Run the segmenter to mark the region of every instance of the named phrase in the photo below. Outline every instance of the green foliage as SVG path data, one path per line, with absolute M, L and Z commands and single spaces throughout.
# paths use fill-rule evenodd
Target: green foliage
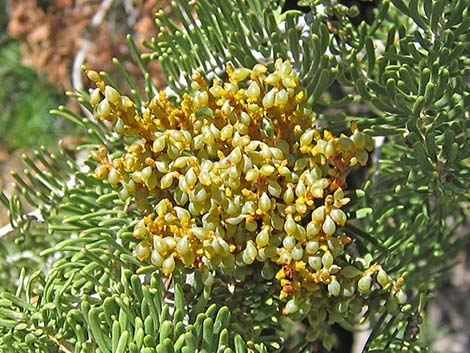
M 226 63 L 248 67 L 260 61 L 270 65 L 278 58 L 291 60 L 306 88 L 310 103 L 319 121 L 335 132 L 344 131 L 351 121 L 356 121 L 361 130 L 384 140 L 376 148 L 369 172 L 364 176 L 353 175 L 349 183 L 359 186 L 354 203 L 348 208 L 350 219 L 343 230 L 355 241 L 350 245 L 362 261 L 381 264 L 388 274 L 404 278 L 403 288 L 408 295 L 407 305 L 398 306 L 392 298 L 371 297 L 364 319 L 373 328 L 364 352 L 421 352 L 427 349 L 418 339 L 416 327 L 430 293 L 452 264 L 454 255 L 469 239 L 456 237 L 456 230 L 469 216 L 470 182 L 470 69 L 470 1 L 384 0 L 376 11 L 374 22 L 355 26 L 349 20 L 355 11 L 332 1 L 302 1 L 313 8 L 307 17 L 293 10 L 282 14 L 276 1 L 200 1 L 195 2 L 178 1 L 175 6 L 182 28 L 161 14 L 156 15 L 161 34 L 147 45 L 151 51 L 138 59 L 145 73 L 145 59 L 159 59 L 178 100 L 188 90 L 191 74 L 196 71 L 217 77 Z M 33 351 L 114 352 L 195 352 L 313 352 L 309 333 L 289 333 L 290 320 L 282 312 L 278 295 L 252 271 L 241 274 L 237 280 L 216 274 L 212 287 L 200 271 L 180 271 L 166 281 L 151 265 L 140 263 L 132 252 L 137 242 L 132 235 L 132 229 L 141 215 L 138 209 L 123 201 L 108 183 L 95 180 L 88 171 L 96 165 L 91 159 L 83 165 L 62 154 L 50 155 L 43 150 L 36 154 L 46 167 L 44 171 L 35 169 L 31 159 L 25 158 L 30 173 L 23 179 L 17 178 L 16 194 L 8 198 L 2 194 L 1 201 L 9 208 L 16 241 L 2 241 L 0 262 L 8 275 L 2 274 L 2 293 L 0 297 L 0 349 L 9 352 Z M 54 112 L 91 132 L 90 145 L 80 147 L 86 150 L 105 143 L 109 151 L 123 143 L 101 123 L 79 117 L 62 107 Z M 145 97 L 140 97 L 136 86 L 133 94 L 136 102 L 150 99 L 156 92 L 148 75 Z M 24 210 L 31 207 L 39 209 L 43 221 Z M 82 92 L 76 96 L 87 108 L 88 93 Z M 331 334 L 322 343 L 326 348 L 334 345 Z M 10 260 L 15 256 L 22 260 L 12 266 Z M 320 11 L 319 3 L 325 5 L 325 12 Z
M 5 147 L 12 149 L 31 147 L 42 145 L 51 146 L 59 136 L 71 131 L 71 126 L 66 124 L 61 120 L 54 119 L 48 112 L 49 108 L 65 101 L 64 97 L 50 84 L 32 69 L 22 64 L 17 42 L 3 38 L 0 47 L 0 79 L 2 83 L 0 90 L 0 142 Z

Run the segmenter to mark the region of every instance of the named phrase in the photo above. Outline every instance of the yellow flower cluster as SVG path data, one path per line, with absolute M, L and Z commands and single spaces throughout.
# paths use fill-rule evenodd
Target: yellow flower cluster
M 148 213 L 135 224 L 133 235 L 141 241 L 134 250 L 140 260 L 148 260 L 168 276 L 179 265 L 204 269 L 231 268 L 250 265 L 255 262 L 264 263 L 261 275 L 267 279 L 277 278 L 282 286 L 281 297 L 299 297 L 304 292 L 318 292 L 322 288 L 335 297 L 347 291 L 342 283 L 341 268 L 335 261 L 351 239 L 337 230 L 346 223 L 346 214 L 341 208 L 350 201 L 343 193 L 346 177 L 353 166 L 366 164 L 369 151 L 373 150 L 373 140 L 352 125 L 352 135 L 335 137 L 331 132 L 314 127 L 314 117 L 306 102 L 306 92 L 300 85 L 298 75 L 288 61 L 277 60 L 271 73 L 265 65 L 257 64 L 252 69 L 227 67 L 228 80 L 224 83 L 214 80 L 210 86 L 199 73 L 193 76 L 192 94 L 184 94 L 180 105 L 174 105 L 163 92 L 140 106 L 105 83 L 97 72 L 88 71 L 89 78 L 96 82 L 97 88 L 90 93 L 90 101 L 96 119 L 109 121 L 118 135 L 133 139 L 122 153 L 110 155 L 103 146 L 91 155 L 99 164 L 95 171 L 95 178 L 104 179 L 117 188 L 123 201 L 134 196 L 136 203 Z M 371 286 L 370 274 L 377 272 L 384 287 L 390 280 L 379 266 L 355 275 L 354 286 L 365 293 Z

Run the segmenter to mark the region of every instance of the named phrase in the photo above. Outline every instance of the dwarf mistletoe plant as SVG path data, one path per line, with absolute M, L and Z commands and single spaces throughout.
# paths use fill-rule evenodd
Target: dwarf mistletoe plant
M 120 92 L 107 73 L 84 69 L 94 88 L 71 93 L 88 113 L 85 119 L 61 106 L 54 112 L 89 131 L 90 143 L 76 148 L 88 157 L 76 160 L 60 150 L 50 154 L 44 149 L 24 158 L 28 167 L 23 178 L 16 175 L 16 193 L 0 198 L 9 209 L 12 231 L 2 246 L 3 290 L 0 300 L 0 346 L 4 351 L 73 352 L 311 352 L 337 350 L 343 343 L 336 334 L 335 324 L 352 331 L 361 323 L 372 329 L 363 352 L 427 351 L 426 345 L 419 341 L 419 325 L 428 294 L 443 277 L 464 240 L 454 235 L 468 215 L 470 144 L 469 1 L 381 1 L 369 23 L 353 21 L 359 10 L 333 1 L 301 1 L 309 12 L 283 11 L 283 1 L 174 1 L 173 5 L 178 24 L 160 12 L 156 17 L 160 35 L 146 44 L 149 51 L 140 55 L 129 37 L 129 45 L 148 85 L 138 88 L 117 59 L 115 64 L 129 85 L 129 92 Z M 146 60 L 159 60 L 168 80 L 168 89 L 158 92 L 145 68 Z

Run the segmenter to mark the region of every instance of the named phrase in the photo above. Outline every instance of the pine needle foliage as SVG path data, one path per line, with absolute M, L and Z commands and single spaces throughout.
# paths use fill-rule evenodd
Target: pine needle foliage
M 9 210 L 12 229 L 1 244 L 0 349 L 7 352 L 313 352 L 319 342 L 327 351 L 340 346 L 331 326 L 336 321 L 351 331 L 357 323 L 366 323 L 372 330 L 363 352 L 425 352 L 428 348 L 419 341 L 419 325 L 429 294 L 446 275 L 455 255 L 469 240 L 459 235 L 459 227 L 469 217 L 470 113 L 470 0 L 444 1 L 382 0 L 371 23 L 352 24 L 358 10 L 332 1 L 300 1 L 312 10 L 306 14 L 295 11 L 282 12 L 282 1 L 211 1 L 172 2 L 179 24 L 158 12 L 155 20 L 161 34 L 146 44 L 150 52 L 139 54 L 131 37 L 128 43 L 148 85 L 141 90 L 116 59 L 116 66 L 130 86 L 132 105 L 143 114 L 154 97 L 159 94 L 145 68 L 146 60 L 159 60 L 169 82 L 167 95 L 174 105 L 185 103 L 185 93 L 199 90 L 193 77 L 227 82 L 226 66 L 252 68 L 259 63 L 272 70 L 277 59 L 289 60 L 305 91 L 305 99 L 319 126 L 336 135 L 347 132 L 351 125 L 377 140 L 365 173 L 353 170 L 348 179 L 347 193 L 353 201 L 347 206 L 348 220 L 339 230 L 352 239 L 343 260 L 351 273 L 378 263 L 394 281 L 385 285 L 393 295 L 376 285 L 347 301 L 349 307 L 343 308 L 334 288 L 320 292 L 318 302 L 338 309 L 327 313 L 319 306 L 295 315 L 279 293 L 279 285 L 260 276 L 261 262 L 230 273 L 214 268 L 210 271 L 178 266 L 166 277 L 150 260 L 140 261 L 143 257 L 135 231 L 144 214 L 134 201 L 113 187 L 114 180 L 96 178 L 97 158 L 77 159 L 58 149 L 52 153 L 44 148 L 25 158 L 25 177 L 17 177 L 14 195 L 1 194 L 1 201 Z M 89 154 L 104 147 L 114 159 L 133 139 L 113 132 L 105 121 L 76 115 L 61 106 L 52 112 L 74 123 L 89 133 L 90 141 L 76 150 Z M 108 108 L 97 104 L 95 92 L 70 93 L 97 119 Z M 98 83 L 98 94 L 112 101 L 115 93 L 104 94 L 104 82 L 116 88 L 107 74 L 88 71 L 88 76 Z M 155 194 L 143 199 L 152 206 Z M 349 315 L 354 322 L 341 319 Z M 198 115 L 211 113 L 203 109 Z

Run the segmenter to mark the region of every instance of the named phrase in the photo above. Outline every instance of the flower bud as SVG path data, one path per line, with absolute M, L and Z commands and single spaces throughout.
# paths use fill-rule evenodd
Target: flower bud
M 394 297 L 396 302 L 401 305 L 405 304 L 407 301 L 407 294 L 401 289 L 395 293 Z
M 204 107 L 206 107 L 207 106 L 209 97 L 207 92 L 205 91 L 199 91 L 198 93 L 197 91 L 194 97 L 194 103 L 197 108 Z
M 295 246 L 296 245 L 296 241 L 294 237 L 290 235 L 284 238 L 282 243 L 284 248 L 288 250 L 292 250 Z
M 292 249 L 291 255 L 293 260 L 301 260 L 303 257 L 303 251 L 302 247 L 301 247 L 297 245 L 294 249 Z
M 264 81 L 265 81 L 265 83 L 271 86 L 276 86 L 281 80 L 281 76 L 276 72 L 269 74 Z
M 186 254 L 191 250 L 189 241 L 187 237 L 182 237 L 178 242 L 176 246 L 176 250 L 179 254 L 183 256 Z
M 218 98 L 222 96 L 224 92 L 224 89 L 220 86 L 211 86 L 213 87 L 209 88 L 209 92 L 216 98 Z
M 114 88 L 110 86 L 106 85 L 105 90 L 105 96 L 109 103 L 114 104 L 118 103 L 120 100 L 120 93 Z
M 282 89 L 276 94 L 275 99 L 275 106 L 279 107 L 284 106 L 288 103 L 288 99 L 289 99 L 287 92 L 285 89 Z
M 269 164 L 266 164 L 262 166 L 260 170 L 261 174 L 263 174 L 265 176 L 269 176 L 273 174 L 275 170 L 275 167 Z
M 298 310 L 298 306 L 296 300 L 296 299 L 292 298 L 294 299 L 289 300 L 286 305 L 284 312 L 287 314 L 292 314 L 297 312 Z
M 175 268 L 175 261 L 173 255 L 170 256 L 163 261 L 162 268 L 163 273 L 167 276 L 172 273 Z
M 154 140 L 153 145 L 153 151 L 154 153 L 158 153 L 162 151 L 166 146 L 166 136 L 162 134 Z
M 260 95 L 260 88 L 256 82 L 252 82 L 249 86 L 245 93 L 247 97 L 253 99 L 257 99 Z
M 252 264 L 255 260 L 256 256 L 253 258 L 252 258 L 248 255 L 246 251 L 243 251 L 242 256 L 242 260 L 244 264 L 248 265 Z
M 268 68 L 264 65 L 259 63 L 257 64 L 255 64 L 252 70 L 255 75 L 260 76 L 267 72 Z
M 164 239 L 160 236 L 154 236 L 153 241 L 153 245 L 155 250 L 159 252 L 161 255 L 165 255 L 166 254 L 168 250 L 168 246 Z
M 282 187 L 276 181 L 268 180 L 268 185 L 267 189 L 269 193 L 270 194 L 275 197 L 279 197 L 281 195 L 282 191 Z
M 310 241 L 306 244 L 305 249 L 306 253 L 310 255 L 315 255 L 319 248 L 319 243 L 316 241 Z
M 149 256 L 150 252 L 150 250 L 146 241 L 144 241 L 137 244 L 135 250 L 136 255 L 140 260 L 144 260 Z
M 160 188 L 162 189 L 166 189 L 170 187 L 172 185 L 174 177 L 173 175 L 175 175 L 172 173 L 168 173 L 163 176 L 160 181 Z
M 194 168 L 189 168 L 185 175 L 185 180 L 189 187 L 189 188 L 193 188 L 196 183 L 198 179 L 198 178 L 194 170 Z
M 334 222 L 335 222 L 339 225 L 343 227 L 346 222 L 347 218 L 346 219 L 346 214 L 340 209 L 334 208 L 330 211 L 330 215 Z
M 307 236 L 311 238 L 315 236 L 320 232 L 321 226 L 320 224 L 316 224 L 316 223 L 311 222 L 307 224 L 306 233 L 307 231 Z
M 258 207 L 262 212 L 266 213 L 271 210 L 271 200 L 267 194 L 264 191 L 259 200 Z
M 89 79 L 94 82 L 98 82 L 102 79 L 101 78 L 97 71 L 92 70 L 87 70 L 86 74 Z
M 262 105 L 263 103 L 264 108 L 268 109 L 274 106 L 275 99 L 276 95 L 276 91 L 275 89 L 271 89 L 270 91 L 265 94 L 262 100 Z
M 265 227 L 260 231 L 256 237 L 256 243 L 258 247 L 258 248 L 262 248 L 268 245 L 269 243 L 269 233 L 267 228 Z
M 221 130 L 220 135 L 220 139 L 224 141 L 231 137 L 233 133 L 233 125 L 229 124 L 226 124 Z
M 335 279 L 329 283 L 327 287 L 330 294 L 335 297 L 339 295 L 341 291 L 341 286 L 339 282 Z
M 382 269 L 381 268 L 377 274 L 377 282 L 383 287 L 385 287 L 390 281 L 388 274 Z
M 134 227 L 133 234 L 134 237 L 138 239 L 141 238 L 145 237 L 147 234 L 147 229 L 145 226 L 144 220 L 142 219 L 143 220 L 139 220 Z
M 101 93 L 99 88 L 95 88 L 95 89 L 91 91 L 89 98 L 90 105 L 94 108 L 94 107 L 98 105 L 101 99 Z
M 95 111 L 94 117 L 97 119 L 101 119 L 102 120 L 106 119 L 109 115 L 111 111 L 108 100 L 106 99 L 104 99 L 96 106 Z
M 159 268 L 161 268 L 163 264 L 164 260 L 160 253 L 158 251 L 154 250 L 153 250 L 151 254 L 151 263 L 155 266 Z
M 336 230 L 336 226 L 335 224 L 329 215 L 327 215 L 323 224 L 322 229 L 326 236 L 330 236 L 333 235 Z
M 280 254 L 278 262 L 279 264 L 288 265 L 292 260 L 291 252 L 289 250 L 283 249 Z
M 322 223 L 325 217 L 325 207 L 323 206 L 321 206 L 317 208 L 312 212 L 312 220 L 315 224 L 319 224 Z
M 283 201 L 287 204 L 293 203 L 295 199 L 295 195 L 293 190 L 292 187 L 288 186 L 286 190 L 284 192 L 283 197 Z
M 364 275 L 366 276 L 361 277 L 358 282 L 358 288 L 359 292 L 363 293 L 367 293 L 370 290 L 371 286 L 371 279 L 369 275 Z
M 114 168 L 111 168 L 108 173 L 107 179 L 110 184 L 114 186 L 118 184 L 120 179 L 120 175 L 118 171 Z
M 152 168 L 151 166 L 147 166 L 141 170 L 141 178 L 145 181 L 146 181 L 151 177 L 152 173 Z
M 106 178 L 107 178 L 108 174 L 108 168 L 104 165 L 98 165 L 95 170 L 94 174 L 95 178 L 102 180 Z
M 284 225 L 284 229 L 287 234 L 290 235 L 294 234 L 296 232 L 297 228 L 296 222 L 293 219 L 291 215 L 288 215 Z
M 245 80 L 251 72 L 251 70 L 241 67 L 243 68 L 237 68 L 233 71 L 232 76 L 232 78 L 239 82 Z
M 320 271 L 322 266 L 322 260 L 320 257 L 316 256 L 310 256 L 308 259 L 308 263 L 310 267 L 311 267 L 316 271 Z
M 329 269 L 332 264 L 333 264 L 334 260 L 333 256 L 331 255 L 330 251 L 327 250 L 323 255 L 322 258 L 322 263 L 324 267 L 324 268 Z
M 256 257 L 258 252 L 256 247 L 253 243 L 252 241 L 248 241 L 246 247 L 245 252 L 248 257 L 254 260 Z
M 286 88 L 294 88 L 298 85 L 297 84 L 295 77 L 290 75 L 285 75 L 283 76 L 282 77 L 282 85 Z
M 308 145 L 312 142 L 315 130 L 311 129 L 309 130 L 308 130 L 301 135 L 299 142 L 300 142 L 300 146 L 304 146 Z

